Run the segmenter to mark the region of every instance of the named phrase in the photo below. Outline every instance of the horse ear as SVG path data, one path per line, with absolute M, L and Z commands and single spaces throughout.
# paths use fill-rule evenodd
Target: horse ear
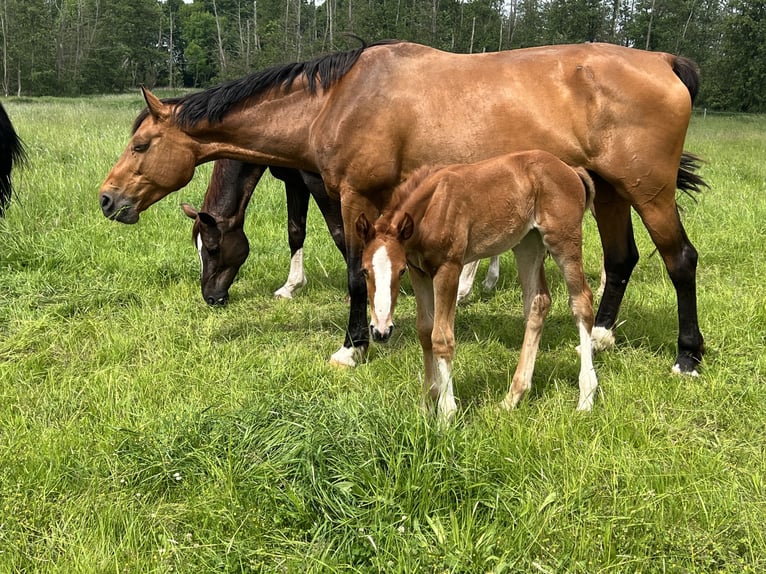
M 412 235 L 414 231 L 414 222 L 410 214 L 405 212 L 405 213 L 398 226 L 398 231 L 400 239 L 404 241 L 408 240 Z
M 356 222 L 356 232 L 359 238 L 361 238 L 365 243 L 369 243 L 373 239 L 375 232 L 374 226 L 369 221 L 364 213 L 361 213 L 358 218 Z
M 167 119 L 168 115 L 166 107 L 158 97 L 156 96 L 143 85 L 140 86 L 149 111 L 153 117 L 159 120 Z
M 197 215 L 199 218 L 201 223 L 209 227 L 213 227 L 213 228 L 217 227 L 217 223 L 214 217 L 208 213 L 204 212 L 198 212 Z
M 187 203 L 181 203 L 180 206 L 182 210 L 188 217 L 192 219 L 197 219 L 198 213 L 194 208 L 194 207 Z

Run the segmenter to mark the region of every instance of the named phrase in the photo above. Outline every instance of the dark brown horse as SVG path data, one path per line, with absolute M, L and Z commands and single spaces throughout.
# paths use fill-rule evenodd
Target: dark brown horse
M 0 217 L 5 216 L 5 211 L 11 199 L 13 189 L 12 185 L 11 174 L 14 167 L 24 162 L 26 158 L 24 146 L 21 140 L 17 134 L 4 108 L 0 104 Z
M 201 264 L 201 287 L 204 300 L 210 305 L 224 305 L 228 303 L 230 287 L 248 256 L 250 247 L 244 228 L 246 210 L 256 185 L 265 171 L 265 167 L 222 158 L 216 162 L 200 211 L 187 204 L 181 204 L 185 214 L 194 220 L 192 240 L 198 252 Z M 318 175 L 287 168 L 272 168 L 269 169 L 274 177 L 284 182 L 287 202 L 288 238 L 291 254 L 289 274 L 285 284 L 273 294 L 279 298 L 292 298 L 306 283 L 303 265 L 303 255 L 309 198 L 313 197 L 322 214 L 337 247 L 345 259 L 345 244 L 340 206 L 337 200 L 330 199 Z
M 408 267 L 417 305 L 417 331 L 424 355 L 423 403 L 427 407 L 435 405 L 441 420 L 448 421 L 456 410 L 453 391 L 452 366 L 455 350 L 454 323 L 459 280 L 463 265 L 484 257 L 495 256 L 513 248 L 523 294 L 526 327 L 519 362 L 503 406 L 513 409 L 529 390 L 544 321 L 551 304 L 544 271 L 546 248 L 561 270 L 568 288 L 571 309 L 580 334 L 579 410 L 591 410 L 597 385 L 592 359 L 591 334 L 594 319 L 592 297 L 582 266 L 582 218 L 594 195 L 594 184 L 584 168 L 572 168 L 545 151 L 530 151 L 499 156 L 472 164 L 451 165 L 438 169 L 423 167 L 396 190 L 390 205 L 372 225 L 362 212 L 356 223 L 356 233 L 365 244 L 361 265 L 366 279 L 372 317 L 370 328 L 374 340 L 388 340 L 393 328 L 393 314 L 403 273 Z M 482 201 L 475 201 L 477 188 L 481 190 Z
M 674 371 L 694 374 L 705 350 L 697 319 L 696 275 L 697 255 L 680 222 L 675 199 L 675 189 L 698 190 L 703 181 L 693 173 L 694 161 L 681 162 L 685 136 L 699 82 L 695 65 L 681 57 L 605 44 L 562 45 L 484 54 L 453 54 L 406 42 L 390 42 L 334 54 L 308 62 L 276 67 L 168 103 L 144 90 L 148 109 L 137 118 L 129 145 L 102 185 L 99 198 L 104 215 L 129 224 L 138 220 L 140 211 L 189 182 L 197 164 L 224 157 L 261 164 L 291 167 L 319 173 L 332 197 L 340 197 L 347 241 L 349 291 L 351 296 L 349 325 L 343 347 L 331 357 L 334 363 L 353 365 L 365 352 L 369 339 L 366 324 L 366 286 L 360 271 L 361 243 L 353 234 L 353 225 L 362 212 L 372 221 L 387 204 L 394 187 L 421 165 L 468 163 L 514 151 L 544 149 L 571 165 L 587 168 L 598 188 L 594 209 L 604 251 L 606 282 L 593 336 L 611 335 L 630 275 L 638 259 L 630 217 L 631 206 L 638 212 L 665 264 L 677 294 L 679 333 Z

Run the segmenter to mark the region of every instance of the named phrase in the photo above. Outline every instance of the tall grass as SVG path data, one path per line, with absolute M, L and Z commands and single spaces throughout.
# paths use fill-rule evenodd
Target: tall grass
M 12 100 L 3 102 L 30 151 L 30 167 L 15 174 L 19 192 L 0 228 L 0 572 L 762 572 L 766 567 L 766 438 L 764 259 L 766 118 L 694 118 L 686 147 L 709 160 L 701 172 L 712 187 L 694 203 L 681 196 L 685 226 L 700 253 L 698 276 L 700 321 L 708 350 L 700 379 L 671 376 L 677 336 L 675 292 L 639 221 L 635 221 L 641 257 L 622 308 L 617 347 L 596 357 L 601 391 L 592 414 L 575 413 L 577 387 L 576 331 L 566 306 L 566 290 L 554 266 L 550 271 L 554 302 L 545 330 L 531 395 L 513 414 L 497 410 L 517 360 L 522 328 L 521 301 L 511 257 L 504 258 L 500 287 L 492 294 L 477 293 L 458 311 L 455 377 L 460 410 L 456 424 L 444 430 L 417 412 L 422 359 L 414 328 L 414 299 L 406 293 L 400 302 L 397 335 L 388 346 L 372 346 L 368 361 L 354 370 L 334 370 L 326 361 L 340 344 L 347 319 L 344 265 L 314 207 L 310 214 L 306 261 L 309 284 L 293 302 L 271 299 L 288 270 L 284 193 L 276 181 L 264 181 L 253 199 L 246 227 L 253 249 L 224 309 L 209 309 L 200 298 L 197 260 L 179 202 L 200 203 L 211 167 L 202 166 L 189 186 L 148 210 L 134 227 L 104 220 L 97 203 L 97 188 L 125 145 L 132 120 L 142 106 L 136 95 L 73 100 Z M 597 283 L 601 253 L 593 221 L 586 221 L 586 272 Z

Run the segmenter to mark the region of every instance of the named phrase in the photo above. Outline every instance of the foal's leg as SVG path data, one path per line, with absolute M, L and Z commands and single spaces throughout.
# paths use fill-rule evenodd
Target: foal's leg
M 432 414 L 437 404 L 439 393 L 439 386 L 435 378 L 433 349 L 431 336 L 434 323 L 434 296 L 433 281 L 429 275 L 413 267 L 409 267 L 410 279 L 416 300 L 417 308 L 416 328 L 423 353 L 425 376 L 422 387 L 421 402 L 421 408 L 424 413 Z
M 630 277 L 639 257 L 634 238 L 629 203 L 617 194 L 612 186 L 600 179 L 594 179 L 597 189 L 592 210 L 596 219 L 604 253 L 603 268 L 603 291 L 592 333 L 593 345 L 594 350 L 599 351 L 613 346 L 615 341 L 612 330 L 616 323 L 619 310 Z
M 438 415 L 441 422 L 448 423 L 452 418 L 457 410 L 454 395 L 452 372 L 452 363 L 455 351 L 454 326 L 459 279 L 462 266 L 455 262 L 447 262 L 440 266 L 433 278 L 434 308 L 434 322 L 431 334 L 431 342 L 433 350 L 436 383 L 438 387 Z
M 546 251 L 538 232 L 534 230 L 529 232 L 513 250 L 517 265 L 524 303 L 525 331 L 519 361 L 509 391 L 501 403 L 502 408 L 509 409 L 515 408 L 530 388 L 534 365 L 540 342 L 544 320 L 550 308 L 551 300 L 545 277 L 543 265 Z
M 546 243 L 552 256 L 561 270 L 568 289 L 570 306 L 579 334 L 580 343 L 578 350 L 580 357 L 579 387 L 580 393 L 577 410 L 591 411 L 598 383 L 593 364 L 592 353 L 593 353 L 591 335 L 594 320 L 592 292 L 587 282 L 583 269 L 581 243 L 581 237 L 576 237 L 581 229 L 574 228 L 561 239 L 546 234 Z
M 274 297 L 290 299 L 306 285 L 306 279 L 303 266 L 303 249 L 306 233 L 306 225 L 309 197 L 309 190 L 303 182 L 297 172 L 284 180 L 287 200 L 288 227 L 288 239 L 291 253 L 290 268 L 287 280 L 281 288 L 274 292 Z

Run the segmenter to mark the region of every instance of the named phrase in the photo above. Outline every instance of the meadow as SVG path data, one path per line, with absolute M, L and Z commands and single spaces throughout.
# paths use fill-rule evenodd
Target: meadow
M 274 179 L 262 182 L 252 200 L 246 227 L 252 250 L 224 308 L 209 308 L 200 297 L 198 260 L 180 201 L 200 205 L 212 166 L 201 166 L 190 185 L 153 206 L 134 227 L 106 220 L 98 208 L 97 189 L 127 143 L 132 120 L 143 106 L 138 95 L 72 99 L 5 99 L 3 103 L 28 148 L 29 165 L 16 173 L 17 195 L 0 227 L 0 573 L 328 572 L 752 573 L 766 571 L 766 307 L 762 282 L 766 274 L 766 117 L 695 115 L 685 147 L 708 160 L 700 171 L 711 187 L 695 201 L 679 196 L 685 228 L 700 254 L 698 273 L 699 316 L 707 350 L 700 378 L 671 375 L 677 336 L 675 293 L 640 221 L 634 221 L 641 256 L 622 307 L 615 348 L 596 356 L 600 390 L 592 413 L 576 413 L 578 360 L 574 349 L 577 338 L 559 271 L 548 262 L 553 305 L 546 324 L 530 397 L 514 412 L 498 410 L 517 360 L 524 325 L 513 257 L 504 255 L 498 289 L 488 294 L 479 289 L 457 310 L 455 378 L 459 412 L 453 426 L 442 428 L 417 410 L 423 361 L 414 326 L 415 303 L 406 280 L 392 342 L 371 347 L 367 361 L 351 371 L 331 367 L 327 359 L 342 343 L 347 317 L 345 266 L 312 204 L 306 246 L 307 286 L 294 301 L 272 299 L 289 268 L 284 192 Z M 593 220 L 585 222 L 586 273 L 596 287 L 602 256 Z

